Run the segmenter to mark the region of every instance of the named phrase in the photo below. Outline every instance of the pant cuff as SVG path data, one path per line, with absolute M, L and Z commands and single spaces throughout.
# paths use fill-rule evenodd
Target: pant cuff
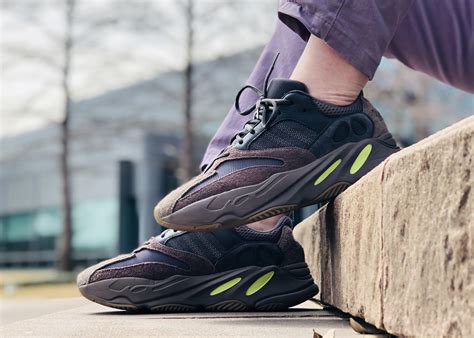
M 314 13 L 297 3 L 290 1 L 285 1 L 279 8 L 279 19 L 304 39 L 308 40 L 311 34 L 312 34 L 323 40 L 344 58 L 348 62 L 370 79 L 372 79 L 380 62 L 380 58 L 376 59 L 361 47 L 361 45 L 348 36 L 340 26 L 338 22 L 337 13 L 332 13 L 324 16 L 320 13 Z

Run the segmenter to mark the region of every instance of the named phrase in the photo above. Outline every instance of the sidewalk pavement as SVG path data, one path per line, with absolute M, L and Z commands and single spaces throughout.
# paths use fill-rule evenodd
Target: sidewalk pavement
M 348 319 L 323 309 L 314 302 L 308 301 L 285 312 L 196 313 L 156 314 L 133 314 L 104 307 L 81 298 L 43 299 L 21 299 L 0 299 L 0 314 L 1 322 L 0 337 L 22 336 L 99 337 L 138 336 L 181 337 L 185 336 L 200 337 L 233 337 L 240 336 L 263 337 L 318 337 L 326 335 L 326 337 L 363 337 L 351 329 Z

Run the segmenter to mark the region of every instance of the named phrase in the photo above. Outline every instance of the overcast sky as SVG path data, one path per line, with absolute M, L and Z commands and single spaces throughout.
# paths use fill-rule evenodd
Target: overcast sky
M 73 52 L 72 77 L 73 99 L 78 100 L 156 76 L 159 72 L 182 68 L 184 60 L 184 37 L 185 17 L 182 9 L 176 0 L 78 0 L 74 34 L 78 42 Z M 29 130 L 60 119 L 62 101 L 59 89 L 61 78 L 60 71 L 48 63 L 60 65 L 63 60 L 59 43 L 64 32 L 64 2 L 60 0 L 1 0 L 1 93 L 0 136 L 10 135 Z M 194 51 L 196 60 L 200 61 L 238 52 L 264 43 L 271 33 L 276 17 L 277 0 L 241 0 L 237 1 L 219 0 L 198 0 L 196 4 L 196 47 Z M 92 28 L 96 22 L 102 22 L 108 18 L 107 24 Z

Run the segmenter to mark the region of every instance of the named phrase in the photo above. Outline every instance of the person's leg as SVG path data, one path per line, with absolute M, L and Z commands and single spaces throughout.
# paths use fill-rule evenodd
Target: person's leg
M 474 2 L 470 0 L 452 0 L 448 1 L 438 0 L 414 1 L 407 15 L 397 29 L 393 38 L 384 56 L 397 59 L 409 67 L 427 74 L 441 81 L 468 92 L 474 93 L 474 33 Z
M 279 18 L 301 36 L 306 41 L 312 35 L 324 41 L 345 60 L 370 79 L 373 77 L 382 57 L 399 26 L 412 6 L 413 0 L 390 0 L 386 1 L 370 0 L 347 0 L 343 1 L 327 0 L 301 0 L 295 1 L 283 0 L 279 9 Z
M 368 81 L 368 77 L 348 62 L 324 41 L 312 35 L 290 78 L 305 83 L 311 95 L 322 101 L 337 105 L 346 105 L 350 104 L 357 98 L 361 91 Z
M 281 54 L 273 73 L 273 77 L 289 78 L 298 62 L 298 70 L 292 75 L 296 79 L 303 74 L 312 78 L 302 78 L 313 96 L 318 97 L 315 89 L 323 83 L 325 92 L 331 92 L 328 102 L 332 102 L 330 96 L 345 96 L 336 92 L 340 77 L 345 78 L 349 72 L 356 77 L 352 82 L 353 86 L 349 89 L 344 89 L 346 96 L 349 91 L 353 95 L 366 81 L 362 74 L 369 79 L 373 77 L 381 58 L 395 33 L 410 7 L 413 0 L 382 1 L 368 0 L 350 0 L 346 1 L 322 0 L 301 0 L 297 1 L 281 1 L 277 26 L 272 37 L 266 46 L 247 83 L 261 88 L 267 71 L 276 53 Z M 221 150 L 227 146 L 234 135 L 250 117 L 240 116 L 233 106 L 208 146 L 200 167 L 205 167 Z M 316 54 L 325 62 L 333 62 L 333 64 L 326 64 L 325 70 L 319 70 L 317 65 L 320 61 L 312 62 L 312 54 Z M 256 97 L 247 92 L 241 98 L 243 106 L 255 103 Z M 304 56 L 300 58 L 311 35 L 314 35 Z M 337 71 L 337 68 L 348 70 L 348 72 Z M 339 76 L 334 76 L 335 70 Z M 312 69 L 305 72 L 305 68 Z M 324 44 L 316 38 L 323 40 Z M 322 46 L 326 47 L 324 52 Z M 332 73 L 330 67 L 334 68 Z
M 304 82 L 315 97 L 337 104 L 346 104 L 356 97 L 369 78 L 373 76 L 382 55 L 397 59 L 409 67 L 434 77 L 441 81 L 468 92 L 474 92 L 474 49 L 474 3 L 468 0 L 438 1 L 434 0 L 414 1 L 386 1 L 361 0 L 342 2 L 335 15 L 331 16 L 335 9 L 329 1 L 300 1 L 300 5 L 293 2 L 285 2 L 280 9 L 280 17 L 304 38 L 309 37 L 309 42 L 291 78 Z
M 355 96 L 365 84 L 366 80 L 372 78 L 383 55 L 396 58 L 411 68 L 424 72 L 452 85 L 474 93 L 474 63 L 470 62 L 474 57 L 474 38 L 473 29 L 474 6 L 470 0 L 436 1 L 417 1 L 412 5 L 413 0 L 393 1 L 355 0 L 341 2 L 329 1 L 282 1 L 278 17 L 285 23 L 278 22 L 276 30 L 257 63 L 249 79 L 248 83 L 261 87 L 266 73 L 276 52 L 283 53 L 274 71 L 274 77 L 289 77 L 296 65 L 292 77 L 305 83 L 313 96 L 335 103 L 345 103 Z M 210 143 L 202 162 L 203 166 L 209 163 L 229 142 L 235 133 L 249 118 L 238 114 L 233 106 Z M 256 98 L 248 93 L 242 97 L 244 104 L 251 105 Z M 304 40 L 310 40 L 307 49 Z
M 305 83 L 311 95 L 323 101 L 337 105 L 348 105 L 354 101 L 368 81 L 374 74 L 387 47 L 401 22 L 411 7 L 412 0 L 396 1 L 352 0 L 342 1 L 301 1 L 282 1 L 278 17 L 303 38 L 309 41 L 290 78 Z

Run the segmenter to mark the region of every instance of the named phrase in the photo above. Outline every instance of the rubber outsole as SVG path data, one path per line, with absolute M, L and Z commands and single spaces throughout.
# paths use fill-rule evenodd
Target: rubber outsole
M 357 143 L 349 143 L 339 148 L 319 159 L 303 167 L 290 171 L 275 174 L 263 182 L 255 185 L 234 189 L 193 203 L 163 218 L 157 205 L 154 211 L 154 216 L 158 223 L 166 227 L 183 231 L 208 231 L 221 228 L 235 227 L 253 222 L 310 205 L 325 202 L 337 196 L 388 157 L 399 150 L 390 133 L 377 138 L 364 140 Z M 371 145 L 371 151 L 367 159 L 355 173 L 351 173 L 351 168 L 362 151 L 367 145 Z M 337 160 L 341 161 L 337 168 L 329 174 L 327 178 L 316 186 L 315 181 Z M 194 223 L 198 217 L 201 224 L 192 224 L 189 219 Z
M 174 312 L 229 311 L 272 311 L 283 310 L 314 297 L 319 291 L 312 278 L 305 262 L 282 267 L 275 266 L 259 267 L 248 267 L 225 272 L 202 276 L 174 276 L 162 281 L 157 281 L 140 278 L 129 277 L 104 280 L 79 286 L 80 293 L 88 299 L 102 305 L 131 312 L 157 312 L 161 313 Z M 249 288 L 262 276 L 271 272 L 273 277 L 254 293 L 248 294 Z M 235 278 L 240 278 L 239 282 L 231 287 L 216 294 L 210 294 L 218 287 Z

